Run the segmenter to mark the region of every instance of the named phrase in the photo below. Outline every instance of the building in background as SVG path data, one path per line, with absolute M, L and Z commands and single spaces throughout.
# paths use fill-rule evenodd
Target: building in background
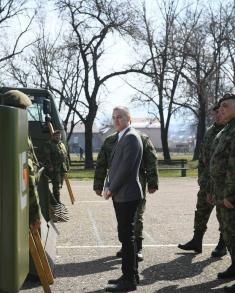
M 153 120 L 148 118 L 144 118 L 132 117 L 131 124 L 135 129 L 139 131 L 148 135 L 153 143 L 156 149 L 160 150 L 161 148 L 162 150 L 161 135 L 160 124 L 157 120 Z M 103 140 L 108 136 L 113 133 L 115 132 L 115 130 L 112 126 L 108 126 L 106 125 L 99 130 L 102 134 Z
M 80 148 L 82 148 L 85 152 L 85 128 L 83 123 L 81 122 L 79 122 L 74 128 L 71 136 L 69 142 L 70 152 L 79 154 L 80 152 Z M 100 149 L 103 142 L 103 138 L 95 123 L 93 125 L 93 135 L 92 139 L 93 147 L 93 152 L 98 152 Z
M 169 130 L 168 141 L 169 147 L 171 152 L 193 152 L 195 145 L 195 140 L 196 130 L 189 124 L 184 124 L 172 124 Z M 137 118 L 132 118 L 132 126 L 137 130 L 148 135 L 153 143 L 153 144 L 158 152 L 162 151 L 161 134 L 160 123 L 156 120 L 152 120 L 148 118 Z M 80 153 L 80 146 L 85 152 L 85 128 L 83 123 L 78 123 L 74 128 L 73 134 L 71 136 L 69 143 L 71 153 Z M 93 129 L 93 152 L 99 152 L 105 138 L 115 132 L 115 130 L 112 125 L 104 125 L 99 129 L 94 122 Z

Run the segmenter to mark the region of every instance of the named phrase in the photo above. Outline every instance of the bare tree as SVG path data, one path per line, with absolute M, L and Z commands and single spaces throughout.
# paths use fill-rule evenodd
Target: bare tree
M 177 90 L 180 83 L 181 73 L 185 64 L 187 45 L 191 32 L 197 21 L 197 17 L 194 15 L 194 22 L 189 26 L 187 22 L 180 22 L 181 13 L 182 14 L 186 12 L 183 10 L 179 10 L 176 2 L 172 1 L 167 2 L 163 1 L 161 9 L 163 22 L 159 24 L 147 16 L 146 8 L 143 5 L 143 12 L 142 21 L 139 25 L 139 29 L 137 29 L 137 34 L 132 35 L 137 38 L 141 48 L 144 45 L 145 50 L 141 49 L 144 54 L 142 64 L 144 64 L 145 71 L 141 72 L 147 76 L 146 82 L 146 86 L 150 88 L 150 92 L 146 92 L 146 89 L 142 90 L 137 89 L 140 95 L 139 95 L 133 99 L 149 104 L 150 112 L 159 120 L 161 127 L 161 137 L 164 159 L 169 161 L 171 158 L 168 143 L 168 133 L 171 117 L 179 108 L 173 103 L 177 96 Z M 147 51 L 149 55 L 145 55 Z
M 33 51 L 25 58 L 25 62 L 30 66 L 22 71 L 22 66 L 17 65 L 15 61 L 11 63 L 11 73 L 15 80 L 24 85 L 32 84 L 45 87 L 53 91 L 59 98 L 59 110 L 63 110 L 65 128 L 67 128 L 68 136 L 72 133 L 73 128 L 78 121 L 82 121 L 85 126 L 85 168 L 93 168 L 92 145 L 92 128 L 99 104 L 99 97 L 102 87 L 106 81 L 113 77 L 133 72 L 138 72 L 143 69 L 132 66 L 130 66 L 123 70 L 115 70 L 105 73 L 102 67 L 102 63 L 105 59 L 105 41 L 109 34 L 117 32 L 123 37 L 132 26 L 132 10 L 123 11 L 119 1 L 93 1 L 58 1 L 57 4 L 63 15 L 69 24 L 63 37 L 59 37 L 58 41 L 52 41 L 47 38 L 43 29 L 39 37 L 39 41 L 33 46 Z
M 8 36 L 10 30 L 13 37 L 14 35 L 14 31 L 13 27 L 14 27 L 16 22 L 21 15 L 25 14 L 26 5 L 27 1 L 23 0 L 0 0 L 0 40 L 1 38 L 0 47 L 0 64 L 12 58 L 16 55 L 21 54 L 23 50 L 32 44 L 32 42 L 25 44 L 20 46 L 20 41 L 25 33 L 28 31 L 33 19 L 33 17 L 30 18 L 28 22 L 25 26 L 18 34 L 15 38 L 11 38 L 10 47 L 8 42 L 5 41 L 6 31 Z
M 223 75 L 221 74 L 222 66 L 227 61 L 227 54 L 224 49 L 227 32 L 228 22 L 228 18 L 224 18 L 224 9 L 221 5 L 219 11 L 215 12 L 211 10 L 206 10 L 206 14 L 201 15 L 200 20 L 192 32 L 187 44 L 186 60 L 185 65 L 181 73 L 186 82 L 186 87 L 184 88 L 184 92 L 181 96 L 182 99 L 178 99 L 175 103 L 191 110 L 194 114 L 197 120 L 197 131 L 196 144 L 193 159 L 197 159 L 199 154 L 199 149 L 205 133 L 207 117 L 209 112 L 210 105 L 215 103 L 223 90 Z
M 42 25 L 38 38 L 37 36 L 38 41 L 32 46 L 30 54 L 21 57 L 18 63 L 14 60 L 9 60 L 10 73 L 11 75 L 17 83 L 25 87 L 32 86 L 45 88 L 53 92 L 58 99 L 58 110 L 63 112 L 63 119 L 65 130 L 67 133 L 67 140 L 69 141 L 74 128 L 79 121 L 77 115 L 77 108 L 79 108 L 82 114 L 82 107 L 83 103 L 80 98 L 83 82 L 81 78 L 80 57 L 74 54 L 74 50 L 61 42 L 60 32 L 53 42 L 45 34 L 45 30 Z M 60 43 L 58 46 L 57 42 Z
M 226 90 L 229 90 L 235 86 L 235 22 L 235 6 L 234 2 L 229 5 L 228 3 L 229 9 L 225 9 L 225 14 L 228 21 L 227 34 L 226 39 L 225 46 L 227 50 L 229 57 L 226 63 L 225 64 L 224 63 L 222 68 L 226 78 L 226 83 L 227 85 Z
M 70 25 L 67 43 L 77 56 L 81 56 L 81 61 L 83 70 L 81 75 L 82 81 L 82 90 L 81 94 L 83 99 L 79 101 L 83 103 L 83 111 L 85 108 L 85 113 L 80 111 L 79 106 L 77 103 L 76 113 L 85 126 L 85 168 L 93 168 L 92 145 L 92 127 L 97 113 L 99 93 L 106 81 L 115 76 L 118 76 L 132 72 L 140 72 L 139 68 L 130 67 L 124 70 L 116 70 L 106 73 L 102 73 L 102 57 L 104 57 L 105 47 L 105 41 L 109 34 L 117 32 L 123 36 L 126 32 L 131 30 L 134 16 L 133 10 L 128 1 L 105 0 L 92 0 L 88 1 L 80 0 L 76 1 L 70 0 L 58 0 L 57 5 L 63 15 Z

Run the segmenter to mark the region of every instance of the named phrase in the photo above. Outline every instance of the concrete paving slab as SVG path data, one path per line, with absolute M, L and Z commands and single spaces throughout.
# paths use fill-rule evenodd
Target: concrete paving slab
M 221 259 L 212 259 L 210 255 L 219 238 L 218 225 L 215 215 L 215 211 L 212 213 L 204 239 L 203 253 L 198 255 L 190 252 L 185 253 L 177 248 L 178 243 L 184 243 L 192 239 L 194 213 L 198 188 L 196 178 L 161 178 L 159 191 L 151 195 L 147 194 L 147 204 L 144 227 L 145 232 L 144 249 L 144 261 L 140 263 L 139 267 L 141 282 L 137 292 L 150 293 L 207 293 L 211 292 L 222 293 L 224 285 L 231 284 L 216 279 L 217 273 L 226 269 L 230 262 L 228 255 Z M 55 224 L 60 232 L 57 243 L 57 256 L 55 272 L 56 277 L 55 282 L 51 287 L 52 292 L 96 293 L 103 292 L 108 279 L 120 277 L 120 260 L 115 257 L 116 252 L 120 247 L 117 237 L 116 222 L 111 200 L 105 200 L 95 195 L 92 189 L 92 181 L 71 181 L 76 200 L 75 204 L 71 205 L 65 186 L 63 189 L 63 201 L 69 209 L 70 222 Z M 43 292 L 42 287 L 23 288 L 20 293 Z

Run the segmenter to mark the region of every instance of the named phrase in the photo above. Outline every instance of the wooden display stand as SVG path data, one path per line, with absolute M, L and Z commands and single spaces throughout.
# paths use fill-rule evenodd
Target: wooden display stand
M 45 293 L 51 293 L 51 290 L 49 286 L 50 285 L 54 283 L 54 279 L 48 260 L 45 252 L 43 248 L 38 230 L 34 231 L 30 229 L 29 232 L 29 247 L 32 258 L 38 275 Z

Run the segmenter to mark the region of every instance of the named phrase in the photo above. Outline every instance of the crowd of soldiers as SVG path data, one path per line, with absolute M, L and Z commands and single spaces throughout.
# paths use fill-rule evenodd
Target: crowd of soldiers
M 202 248 L 203 237 L 206 231 L 209 218 L 214 207 L 216 207 L 216 213 L 219 224 L 219 228 L 220 234 L 218 244 L 212 252 L 212 257 L 221 257 L 229 253 L 231 258 L 231 264 L 226 271 L 217 273 L 219 279 L 235 278 L 235 94 L 231 93 L 226 93 L 218 102 L 213 109 L 214 117 L 214 123 L 208 129 L 205 135 L 200 151 L 198 170 L 198 178 L 199 190 L 197 196 L 197 202 L 194 220 L 194 234 L 192 239 L 185 244 L 179 244 L 179 248 L 185 250 L 191 250 L 201 254 Z M 31 229 L 38 229 L 40 226 L 40 208 L 37 187 L 38 182 L 43 169 L 46 176 L 48 176 L 52 184 L 52 197 L 51 204 L 54 209 L 53 212 L 55 217 L 58 211 L 63 214 L 63 219 L 68 221 L 67 210 L 61 202 L 60 194 L 60 190 L 62 186 L 64 174 L 68 171 L 69 165 L 66 147 L 61 141 L 61 135 L 60 131 L 55 131 L 52 135 L 50 140 L 45 144 L 43 152 L 44 153 L 43 168 L 38 161 L 30 137 L 28 141 L 29 190 L 29 202 L 30 206 L 29 223 Z M 146 185 L 148 193 L 154 193 L 158 188 L 158 179 L 157 156 L 155 149 L 150 139 L 147 135 L 139 133 L 143 144 L 143 154 L 139 174 L 140 181 L 144 196 L 139 205 L 136 217 L 135 226 L 135 235 L 138 259 L 141 262 L 144 258 L 142 250 L 143 234 L 143 215 L 145 210 L 146 200 Z M 112 152 L 118 138 L 118 132 L 106 138 L 97 159 L 93 188 L 97 195 L 101 196 L 105 184 L 105 180 L 110 165 Z M 1 103 L 7 105 L 11 105 L 25 109 L 32 104 L 30 100 L 26 95 L 18 91 L 10 91 L 1 96 Z M 225 287 L 225 292 L 235 292 L 235 285 L 229 287 Z M 122 249 L 116 253 L 118 257 L 122 257 Z M 60 219 L 58 215 L 54 219 L 54 221 Z
M 219 240 L 217 245 L 210 255 L 213 257 L 222 257 L 229 252 L 231 259 L 231 264 L 226 271 L 218 273 L 218 279 L 224 279 L 235 278 L 235 94 L 231 93 L 226 93 L 213 108 L 214 123 L 208 128 L 201 146 L 200 151 L 198 169 L 198 178 L 199 190 L 197 196 L 197 202 L 194 220 L 194 234 L 192 239 L 185 244 L 179 244 L 178 247 L 183 250 L 191 250 L 201 254 L 203 238 L 207 228 L 207 224 L 212 211 L 216 206 L 216 213 L 219 224 Z M 145 209 L 146 199 L 146 182 L 148 185 L 148 193 L 154 193 L 158 188 L 157 155 L 155 149 L 148 136 L 140 133 L 143 145 L 143 155 L 139 175 L 144 195 L 137 212 L 135 227 L 135 232 L 137 251 L 139 261 L 143 260 L 142 246 L 143 236 L 143 214 Z M 106 175 L 110 165 L 111 155 L 117 140 L 118 134 L 116 133 L 106 138 L 97 159 L 93 188 L 97 195 L 101 196 L 104 187 Z M 226 292 L 235 292 L 235 285 L 224 288 Z M 122 249 L 116 253 L 118 257 L 122 257 Z
M 212 257 L 221 257 L 225 255 L 229 252 L 231 259 L 231 265 L 223 272 L 218 272 L 218 279 L 235 279 L 235 93 L 226 93 L 218 102 L 214 108 L 215 122 L 207 131 L 201 149 L 199 161 L 198 176 L 199 190 L 197 199 L 197 203 L 194 221 L 194 235 L 192 239 L 185 244 L 179 244 L 179 248 L 185 250 L 192 250 L 199 253 L 202 252 L 202 243 L 204 234 L 207 228 L 207 223 L 214 206 L 216 207 L 216 213 L 219 224 L 220 235 L 218 243 L 214 250 L 211 252 Z M 230 287 L 225 287 L 225 292 L 235 292 L 235 284 Z

